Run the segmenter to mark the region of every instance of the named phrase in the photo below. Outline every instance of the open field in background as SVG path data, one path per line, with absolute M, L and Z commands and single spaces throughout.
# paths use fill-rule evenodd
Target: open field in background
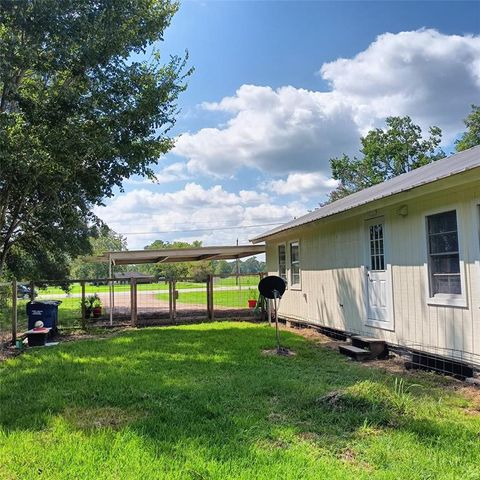
M 219 278 L 215 276 L 214 285 L 214 305 L 219 307 L 247 309 L 249 297 L 257 298 L 259 275 L 239 276 L 239 286 L 236 285 L 236 277 Z M 36 288 L 39 294 L 36 300 L 61 300 L 58 310 L 59 328 L 81 327 L 81 289 L 80 284 L 73 284 L 71 292 L 67 295 L 59 286 L 51 286 L 46 289 Z M 158 314 L 163 316 L 168 310 L 168 283 L 161 282 L 138 285 L 138 308 L 140 313 L 152 315 Z M 191 282 L 177 282 L 176 286 L 179 293 L 177 305 L 184 308 L 197 306 L 206 314 L 207 297 L 205 283 Z M 114 324 L 117 320 L 123 322 L 128 321 L 130 305 L 130 285 L 114 285 L 115 301 Z M 103 303 L 102 317 L 105 321 L 109 315 L 109 285 L 96 285 L 86 284 L 86 297 L 98 293 Z M 0 308 L 0 336 L 7 338 L 11 331 L 11 304 L 9 308 Z M 29 299 L 18 299 L 18 333 L 23 334 L 27 329 L 26 305 Z
M 401 379 L 376 368 L 353 363 L 336 353 L 294 334 L 282 332 L 283 343 L 297 354 L 289 358 L 262 355 L 262 350 L 274 347 L 274 332 L 268 326 L 226 322 L 182 327 L 154 328 L 129 331 L 106 338 L 65 343 L 53 348 L 35 349 L 0 365 L 0 478 L 17 479 L 44 477 L 50 479 L 216 479 L 389 479 L 394 480 L 478 478 L 480 459 L 480 404 L 478 398 L 453 391 L 454 381 L 430 374 L 406 374 Z
M 153 283 L 137 283 L 137 290 L 168 290 L 168 282 L 157 282 Z M 257 287 L 259 280 L 259 274 L 248 276 L 239 276 L 239 282 L 240 286 L 253 287 Z M 65 295 L 65 291 L 59 286 L 50 286 L 47 288 L 37 289 L 40 297 L 46 295 Z M 235 286 L 237 281 L 235 276 L 223 278 L 215 277 L 214 284 L 217 286 Z M 109 292 L 109 285 L 98 285 L 86 284 L 86 290 L 89 294 L 97 293 Z M 176 282 L 177 289 L 201 288 L 205 286 L 205 282 Z M 130 284 L 116 284 L 114 287 L 116 292 L 130 291 Z M 73 283 L 71 286 L 70 294 L 81 294 L 81 287 L 79 283 Z
M 213 296 L 214 305 L 223 307 L 242 308 L 247 308 L 249 299 L 252 294 L 257 300 L 259 293 L 257 289 L 253 290 L 253 288 L 251 293 L 248 289 L 234 289 L 230 290 L 214 290 Z M 200 305 L 207 305 L 207 299 L 204 292 L 179 292 L 179 296 L 177 300 L 177 304 Z M 168 294 L 161 293 L 154 296 L 158 299 L 164 301 L 168 301 Z

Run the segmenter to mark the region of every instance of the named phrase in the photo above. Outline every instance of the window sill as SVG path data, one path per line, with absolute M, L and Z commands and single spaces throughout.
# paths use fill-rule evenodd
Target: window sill
M 434 306 L 440 306 L 455 307 L 466 308 L 468 307 L 466 298 L 462 296 L 458 295 L 448 295 L 444 294 L 442 295 L 440 294 L 433 297 L 427 298 L 427 304 Z
M 291 285 L 289 286 L 290 290 L 294 290 L 301 291 L 302 289 L 300 284 L 294 284 L 296 285 Z

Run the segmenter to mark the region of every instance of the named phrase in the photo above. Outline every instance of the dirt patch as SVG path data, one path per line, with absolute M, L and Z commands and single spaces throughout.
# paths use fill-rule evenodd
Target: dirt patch
M 311 432 L 302 432 L 297 435 L 300 440 L 311 443 L 314 443 L 319 441 L 320 437 L 317 433 Z
M 6 346 L 4 347 L 0 346 L 0 362 L 2 362 L 8 359 L 13 358 L 14 358 L 20 354 L 21 354 L 22 350 L 17 349 L 13 346 Z
M 77 407 L 79 408 L 71 408 L 65 411 L 64 418 L 78 428 L 83 430 L 87 430 L 108 428 L 117 430 L 139 419 L 142 415 L 137 412 L 132 412 L 113 407 L 83 408 Z
M 283 348 L 279 351 L 276 350 L 278 349 L 266 349 L 262 350 L 262 355 L 267 356 L 268 356 L 291 357 L 296 356 L 296 352 L 293 351 L 285 348 Z
M 280 330 L 286 331 L 294 333 L 314 342 L 323 346 L 330 349 L 337 350 L 339 345 L 346 343 L 344 342 L 333 340 L 333 339 L 322 334 L 316 330 L 311 328 L 295 327 L 288 327 L 284 325 L 280 324 Z
M 346 448 L 340 452 L 339 457 L 341 460 L 352 465 L 370 472 L 373 471 L 373 467 L 368 463 L 357 458 L 357 454 L 352 448 Z
M 342 404 L 344 399 L 345 393 L 343 390 L 335 390 L 330 392 L 329 392 L 316 400 L 316 403 L 319 404 L 331 407 L 340 407 Z
M 273 423 L 281 423 L 285 421 L 286 420 L 286 416 L 285 415 L 280 413 L 275 413 L 273 412 L 268 415 L 268 421 L 272 422 Z

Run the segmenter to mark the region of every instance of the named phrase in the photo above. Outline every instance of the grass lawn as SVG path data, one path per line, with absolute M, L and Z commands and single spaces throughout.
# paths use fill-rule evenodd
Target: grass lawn
M 214 305 L 223 307 L 242 308 L 248 308 L 248 300 L 250 297 L 250 293 L 248 289 L 238 290 L 233 289 L 231 290 L 220 290 L 214 291 Z M 194 304 L 204 305 L 208 304 L 205 292 L 179 292 L 177 303 L 181 304 L 196 305 Z M 168 301 L 168 294 L 162 294 L 164 293 L 155 295 L 159 300 Z M 258 297 L 258 290 L 254 289 L 255 296 Z
M 0 365 L 0 478 L 13 479 L 259 479 L 478 479 L 480 475 L 479 406 L 442 384 L 448 383 L 436 375 L 406 375 L 406 384 L 377 369 L 356 364 L 299 336 L 282 333 L 285 344 L 298 353 L 294 358 L 262 356 L 261 350 L 274 345 L 274 332 L 268 326 L 227 322 L 179 327 L 141 329 L 102 339 L 63 343 L 57 347 L 33 350 Z

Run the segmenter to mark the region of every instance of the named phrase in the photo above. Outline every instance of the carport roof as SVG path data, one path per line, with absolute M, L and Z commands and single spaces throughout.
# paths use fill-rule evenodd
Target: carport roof
M 189 262 L 193 261 L 210 260 L 220 260 L 237 259 L 260 254 L 265 252 L 265 245 L 240 245 L 236 246 L 219 246 L 188 248 L 140 250 L 132 251 L 117 251 L 105 252 L 102 256 L 93 257 L 89 260 L 99 263 L 108 263 L 110 259 L 113 265 L 122 265 L 154 263 Z

